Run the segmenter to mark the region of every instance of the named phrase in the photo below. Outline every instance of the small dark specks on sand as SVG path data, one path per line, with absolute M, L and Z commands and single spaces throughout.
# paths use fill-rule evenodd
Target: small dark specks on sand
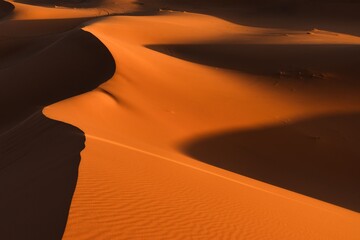
M 321 73 L 314 71 L 306 69 L 287 68 L 286 69 L 282 69 L 278 72 L 278 76 L 281 78 L 303 79 L 324 79 L 325 77 L 325 75 Z

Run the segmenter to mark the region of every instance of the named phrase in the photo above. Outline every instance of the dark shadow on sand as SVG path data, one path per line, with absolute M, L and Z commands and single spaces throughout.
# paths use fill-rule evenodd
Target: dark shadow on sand
M 360 10 L 360 2 L 356 0 L 319 0 L 315 1 L 311 0 L 278 0 L 272 1 L 256 0 L 242 5 L 239 9 L 237 16 L 233 16 L 237 23 L 244 25 L 269 28 L 285 28 L 295 30 L 310 30 L 314 28 L 360 36 L 360 29 L 357 27 L 360 23 L 360 15 L 358 14 Z
M 89 33 L 79 29 L 57 35 L 57 40 L 52 36 L 48 46 L 40 51 L 35 52 L 31 57 L 15 62 L 0 70 L 0 214 L 0 239 L 61 239 L 64 231 L 71 201 L 76 185 L 80 157 L 80 153 L 84 147 L 85 136 L 81 130 L 73 126 L 46 118 L 41 112 L 43 107 L 64 99 L 90 91 L 111 78 L 115 70 L 115 62 L 110 52 L 99 40 Z M 20 54 L 14 50 L 8 54 Z
M 205 65 L 234 70 L 246 73 L 257 75 L 281 77 L 311 79 L 320 78 L 325 78 L 327 74 L 338 75 L 347 79 L 342 79 L 341 84 L 354 83 L 354 80 L 359 87 L 358 78 L 360 74 L 360 69 L 358 65 L 360 62 L 360 45 L 280 45 L 258 44 L 221 44 L 213 43 L 211 44 L 173 45 L 147 45 L 148 48 L 159 52 L 185 60 Z
M 12 39 L 17 39 L 21 38 L 31 40 L 32 37 L 49 36 L 60 33 L 64 33 L 81 26 L 86 22 L 98 18 L 96 17 L 85 17 L 83 18 L 56 19 L 36 20 L 14 20 L 4 21 L 0 22 L 0 41 Z
M 360 212 L 360 177 L 359 173 L 360 165 L 360 113 L 342 114 L 318 117 L 287 124 L 248 130 L 236 130 L 214 134 L 192 139 L 181 146 L 182 150 L 188 155 L 203 162 L 252 178 L 315 198 L 350 209 L 354 211 Z
M 0 19 L 1 19 L 11 14 L 15 7 L 14 6 L 14 5 L 8 2 L 7 2 L 0 0 Z
M 310 30 L 315 28 L 320 29 L 351 34 L 360 36 L 360 31 L 359 27 L 360 21 L 360 2 L 356 0 L 285 0 L 228 0 L 224 1 L 220 0 L 199 0 L 195 1 L 189 0 L 171 0 L 167 1 L 161 1 L 160 8 L 167 9 L 194 12 L 213 15 L 238 24 L 250 26 L 270 28 L 285 28 L 295 30 Z

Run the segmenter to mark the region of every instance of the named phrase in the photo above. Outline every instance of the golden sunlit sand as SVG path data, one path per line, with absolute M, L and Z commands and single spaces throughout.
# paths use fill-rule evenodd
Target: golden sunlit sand
M 236 1 L 223 2 L 210 1 L 206 9 L 189 3 L 152 1 L 136 2 L 114 0 L 101 3 L 81 3 L 78 9 L 72 5 L 59 6 L 57 1 L 48 4 L 28 5 L 29 1 L 13 4 L 15 8 L 7 12 L 0 24 L 1 49 L 8 49 L 0 57 L 0 77 L 10 79 L 12 73 L 5 70 L 23 62 L 22 70 L 42 79 L 38 88 L 30 89 L 29 96 L 52 96 L 32 103 L 35 109 L 40 109 L 46 117 L 74 127 L 70 135 L 85 137 L 85 149 L 63 148 L 64 157 L 82 152 L 76 185 L 71 201 L 63 211 L 68 215 L 65 229 L 61 228 L 54 237 L 66 239 L 334 239 L 360 239 L 360 227 L 358 182 L 360 127 L 359 121 L 360 105 L 359 82 L 360 38 L 351 28 L 336 32 L 331 28 L 318 29 L 315 23 L 311 26 L 295 21 L 293 27 L 281 27 L 267 19 L 266 24 L 251 24 L 236 15 L 236 10 L 253 9 L 252 4 L 244 6 Z M 18 129 L 11 136 L 15 144 L 21 131 L 34 134 L 20 124 L 31 112 L 21 115 L 11 109 L 3 112 L 15 115 L 2 125 L 0 134 L 11 129 Z M 13 223 L 6 237 L 14 240 L 23 225 Z M 278 13 L 271 8 L 272 14 L 264 14 L 259 10 L 259 18 L 271 19 Z M 45 140 L 37 146 L 46 148 L 53 143 Z M 27 99 L 18 97 L 17 106 L 22 107 Z M 28 239 L 42 239 L 41 235 L 31 234 Z M 320 17 L 320 27 L 329 19 Z M 347 6 L 340 5 L 338 9 L 351 9 Z M 347 20 L 358 24 L 358 18 Z M 16 98 L 9 94 L 4 100 Z M 71 181 L 61 177 L 58 182 Z M 66 142 L 66 136 L 58 136 Z

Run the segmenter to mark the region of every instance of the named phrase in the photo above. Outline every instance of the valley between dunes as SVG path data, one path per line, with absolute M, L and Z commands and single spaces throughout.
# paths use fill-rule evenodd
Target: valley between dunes
M 318 27 L 297 22 L 291 27 L 270 26 L 271 20 L 265 24 L 249 24 L 227 12 L 224 6 L 218 15 L 216 1 L 209 1 L 209 9 L 202 10 L 175 2 L 161 9 L 162 0 L 140 3 L 115 0 L 76 6 L 39 6 L 13 2 L 0 2 L 0 37 L 1 110 L 5 117 L 0 122 L 0 143 L 4 148 L 1 165 L 2 196 L 14 195 L 0 200 L 1 210 L 7 213 L 1 219 L 5 239 L 293 239 L 356 240 L 360 238 L 360 195 L 359 191 L 360 143 L 360 38 L 354 29 L 340 31 L 320 26 L 328 20 L 321 19 Z M 46 162 L 29 163 L 29 159 L 50 159 Z M 18 171 L 33 173 L 28 177 Z M 38 140 L 40 134 L 50 134 Z M 60 163 L 52 161 L 53 155 Z M 49 186 L 41 185 L 48 180 Z M 263 15 L 272 20 L 272 15 Z

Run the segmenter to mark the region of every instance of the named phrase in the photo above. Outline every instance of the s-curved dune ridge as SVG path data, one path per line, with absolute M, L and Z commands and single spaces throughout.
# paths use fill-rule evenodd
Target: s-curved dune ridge
M 104 45 L 90 33 L 77 29 L 64 33 L 58 33 L 44 37 L 29 37 L 25 40 L 14 37 L 0 43 L 0 48 L 2 53 L 0 68 L 0 109 L 1 113 L 0 128 L 0 205 L 1 239 L 61 239 L 63 234 L 73 193 L 76 185 L 81 152 L 84 147 L 85 138 L 83 133 L 80 129 L 65 123 L 49 119 L 42 114 L 42 108 L 48 105 L 67 98 L 93 89 L 111 77 L 115 68 L 112 56 Z
M 69 5 L 61 1 L 42 1 L 15 3 L 14 14 L 0 22 L 1 40 L 0 69 L 0 108 L 6 117 L 0 120 L 1 159 L 5 159 L 0 172 L 5 199 L 1 205 L 5 214 L 1 221 L 5 238 L 26 239 L 296 239 L 358 240 L 360 234 L 360 225 L 357 164 L 360 134 L 358 122 L 360 107 L 358 56 L 360 40 L 356 33 L 357 16 L 352 15 L 357 2 L 338 1 L 310 3 L 306 0 L 292 1 L 167 1 L 151 0 L 143 1 L 109 0 L 88 2 L 74 1 Z M 329 12 L 337 10 L 334 15 L 347 16 L 343 21 L 329 18 Z

